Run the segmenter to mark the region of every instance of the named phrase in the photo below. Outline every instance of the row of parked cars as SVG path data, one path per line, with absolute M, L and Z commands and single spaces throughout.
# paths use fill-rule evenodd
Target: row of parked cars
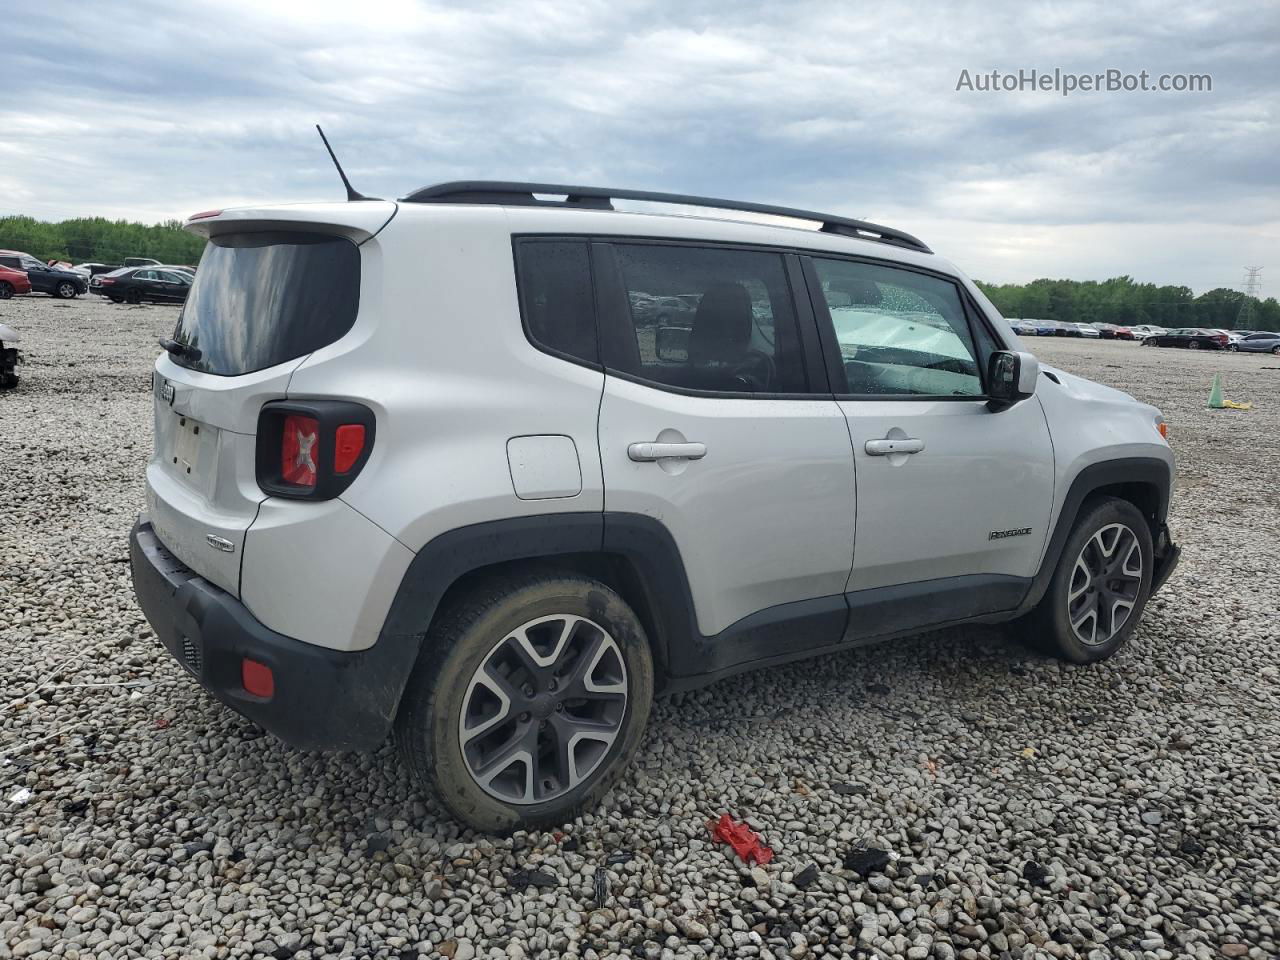
M 1275 353 L 1280 356 L 1280 332 L 1237 330 L 1229 330 L 1218 328 L 1168 328 L 1152 325 L 1121 326 L 1107 323 L 1078 323 L 1043 320 L 1012 319 L 1008 321 L 1019 336 L 1060 336 L 1139 341 L 1145 346 Z
M 123 265 L 92 263 L 73 265 L 58 262 L 46 263 L 23 251 L 0 250 L 0 300 L 31 293 L 43 293 L 66 300 L 92 291 L 116 302 L 184 302 L 194 279 L 195 267 L 184 265 L 166 265 L 150 258 L 126 258 Z

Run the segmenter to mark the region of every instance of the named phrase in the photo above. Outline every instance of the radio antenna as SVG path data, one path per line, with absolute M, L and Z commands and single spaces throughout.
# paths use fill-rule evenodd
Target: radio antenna
M 377 200 L 381 198 L 366 197 L 354 189 L 339 162 L 328 140 L 320 126 L 316 123 L 316 128 L 345 187 L 348 201 L 362 201 Z

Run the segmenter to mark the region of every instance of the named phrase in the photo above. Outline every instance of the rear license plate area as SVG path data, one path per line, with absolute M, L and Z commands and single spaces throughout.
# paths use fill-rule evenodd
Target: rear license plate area
M 191 475 L 198 475 L 202 442 L 202 431 L 209 430 L 189 417 L 177 416 L 173 431 L 172 456 L 172 463 L 180 474 Z

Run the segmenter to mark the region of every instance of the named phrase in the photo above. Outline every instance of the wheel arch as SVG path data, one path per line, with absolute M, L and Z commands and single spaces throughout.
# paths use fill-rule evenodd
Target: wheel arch
M 654 518 L 631 514 L 557 513 L 492 521 L 455 529 L 431 539 L 415 556 L 403 578 L 377 643 L 417 644 L 420 657 L 425 638 L 440 611 L 454 598 L 487 579 L 500 576 L 562 572 L 597 579 L 616 591 L 633 609 L 648 635 L 657 678 L 665 677 L 671 665 L 671 643 L 697 629 L 692 597 L 678 549 L 667 528 Z
M 1100 497 L 1112 496 L 1133 503 L 1148 521 L 1153 543 L 1158 543 L 1166 521 L 1173 481 L 1173 469 L 1170 463 L 1157 457 L 1127 457 L 1103 461 L 1084 467 L 1071 482 L 1055 523 L 1037 574 L 1018 611 L 1024 613 L 1035 607 L 1046 591 L 1057 567 L 1064 546 L 1087 503 Z

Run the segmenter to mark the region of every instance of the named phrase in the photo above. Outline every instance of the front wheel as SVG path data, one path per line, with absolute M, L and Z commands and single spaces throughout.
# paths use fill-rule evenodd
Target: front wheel
M 1270 352 L 1274 355 L 1280 356 L 1280 345 L 1273 347 Z
M 11 298 L 14 296 L 15 290 L 11 283 L 4 281 L 0 281 L 0 300 L 6 300 Z
M 639 745 L 654 693 L 652 656 L 644 630 L 631 608 L 607 585 L 580 576 L 497 577 L 452 600 L 427 634 L 422 657 L 412 673 L 396 721 L 395 738 L 401 756 L 415 782 L 432 795 L 458 819 L 487 832 L 560 825 L 598 802 L 627 766 Z
M 1188 343 L 1188 349 L 1200 349 L 1201 345 L 1199 341 L 1193 340 Z
M 69 299 L 76 296 L 77 290 L 74 284 L 68 281 L 62 281 L 56 286 L 55 293 L 58 298 L 63 299 Z
M 1227 349 L 1233 352 L 1238 352 L 1239 348 L 1235 343 L 1229 344 Z
M 1135 630 L 1149 596 L 1154 556 L 1151 534 L 1146 518 L 1131 502 L 1106 496 L 1086 503 L 1064 547 L 1048 589 L 1026 623 L 1035 640 L 1063 659 L 1082 664 L 1107 659 L 1123 646 Z

